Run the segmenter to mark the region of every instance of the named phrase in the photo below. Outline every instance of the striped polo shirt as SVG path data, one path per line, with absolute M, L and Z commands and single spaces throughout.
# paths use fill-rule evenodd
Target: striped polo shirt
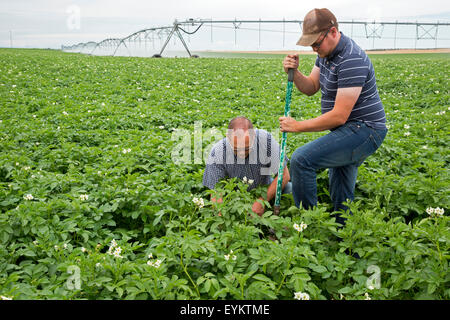
M 341 37 L 339 43 L 329 56 L 324 58 L 317 57 L 315 65 L 320 68 L 321 107 L 322 114 L 328 112 L 334 108 L 335 101 L 338 88 L 358 87 L 362 87 L 361 93 L 352 110 L 346 122 L 359 120 L 376 129 L 386 129 L 386 118 L 384 108 L 378 93 L 374 69 L 371 61 L 365 52 L 350 38 L 346 36 L 341 32 Z

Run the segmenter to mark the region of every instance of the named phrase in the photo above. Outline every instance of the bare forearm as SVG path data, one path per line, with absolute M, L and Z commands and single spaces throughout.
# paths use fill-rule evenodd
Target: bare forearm
M 315 118 L 301 121 L 298 121 L 296 125 L 296 132 L 317 132 L 332 129 L 341 125 L 345 123 L 346 119 L 332 111 L 326 113 L 319 116 Z
M 351 87 L 347 88 L 342 88 L 338 89 L 333 109 L 315 118 L 301 121 L 297 121 L 291 117 L 279 117 L 280 125 L 280 130 L 283 132 L 312 132 L 328 130 L 335 128 L 346 123 L 357 100 L 360 94 L 362 87 Z
M 276 194 L 276 190 L 278 182 L 278 175 L 272 182 L 269 186 L 267 191 L 266 200 L 268 201 L 272 200 L 275 196 Z M 289 172 L 287 167 L 285 167 L 283 171 L 282 189 L 284 189 L 284 188 L 288 182 L 289 182 L 290 178 Z

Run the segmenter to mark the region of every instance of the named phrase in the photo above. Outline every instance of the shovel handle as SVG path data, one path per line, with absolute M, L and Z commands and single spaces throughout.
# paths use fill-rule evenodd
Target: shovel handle
M 288 71 L 288 80 L 289 82 L 293 82 L 294 80 L 294 75 L 295 69 L 293 68 L 289 68 Z
M 280 212 L 280 206 L 274 206 L 273 211 L 274 215 L 279 216 Z
M 280 214 L 280 203 L 282 184 L 284 169 L 284 162 L 287 136 L 286 132 L 283 132 L 282 139 L 281 147 L 280 162 L 280 166 L 278 172 L 278 179 L 276 192 L 275 203 L 273 208 L 273 212 L 276 216 Z M 295 68 L 288 68 L 288 82 L 286 96 L 286 102 L 284 116 L 289 116 L 290 112 L 291 90 L 292 90 Z

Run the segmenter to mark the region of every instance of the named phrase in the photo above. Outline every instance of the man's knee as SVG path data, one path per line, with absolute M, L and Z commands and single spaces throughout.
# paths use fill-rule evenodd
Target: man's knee
M 311 169 L 312 165 L 304 151 L 300 148 L 299 148 L 292 154 L 291 161 L 291 168 L 298 168 Z
M 283 190 L 282 189 L 282 194 L 292 194 L 292 183 L 290 180 L 285 186 Z

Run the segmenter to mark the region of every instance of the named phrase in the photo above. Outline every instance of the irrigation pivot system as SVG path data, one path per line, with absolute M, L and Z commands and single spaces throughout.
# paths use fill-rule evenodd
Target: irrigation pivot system
M 136 32 L 123 38 L 109 38 L 96 43 L 92 41 L 68 46 L 61 45 L 61 50 L 66 51 L 93 54 L 100 49 L 108 49 L 113 57 L 122 45 L 127 49 L 131 57 L 132 54 L 128 49 L 127 43 L 144 43 L 147 49 L 148 42 L 152 43 L 153 49 L 156 50 L 155 43 L 159 40 L 161 44 L 160 51 L 152 56 L 154 57 L 161 57 L 169 42 L 173 37 L 177 37 L 190 57 L 196 57 L 191 52 L 182 34 L 193 35 L 198 32 L 201 28 L 210 28 L 212 42 L 213 28 L 228 28 L 234 30 L 234 40 L 236 45 L 237 33 L 239 29 L 257 31 L 259 44 L 261 43 L 261 33 L 269 31 L 282 33 L 283 48 L 285 44 L 285 38 L 288 33 L 300 35 L 303 20 L 236 20 L 189 19 L 184 21 L 174 21 L 173 25 L 143 29 Z M 347 28 L 346 32 L 352 37 L 357 37 L 371 39 L 374 48 L 375 39 L 388 39 L 393 40 L 393 49 L 397 49 L 399 40 L 414 40 L 414 50 L 417 46 L 417 42 L 421 40 L 434 40 L 433 48 L 437 48 L 438 40 L 442 40 L 446 41 L 450 40 L 448 29 L 450 23 L 446 22 L 401 22 L 397 21 L 393 22 L 359 21 L 352 20 L 339 22 L 340 30 L 343 26 Z M 282 30 L 273 30 L 261 29 L 261 24 L 275 24 L 282 25 Z M 409 27 L 411 36 L 414 34 L 414 37 L 404 37 L 397 31 L 403 27 Z M 285 25 L 297 25 L 300 29 L 294 32 L 286 30 Z M 388 27 L 393 35 L 389 36 L 383 35 Z M 252 28 L 244 27 L 242 25 L 252 25 L 257 26 Z M 438 35 L 440 27 L 443 32 L 443 37 Z M 359 29 L 359 34 L 354 34 L 355 29 Z M 185 30 L 193 27 L 193 31 Z

